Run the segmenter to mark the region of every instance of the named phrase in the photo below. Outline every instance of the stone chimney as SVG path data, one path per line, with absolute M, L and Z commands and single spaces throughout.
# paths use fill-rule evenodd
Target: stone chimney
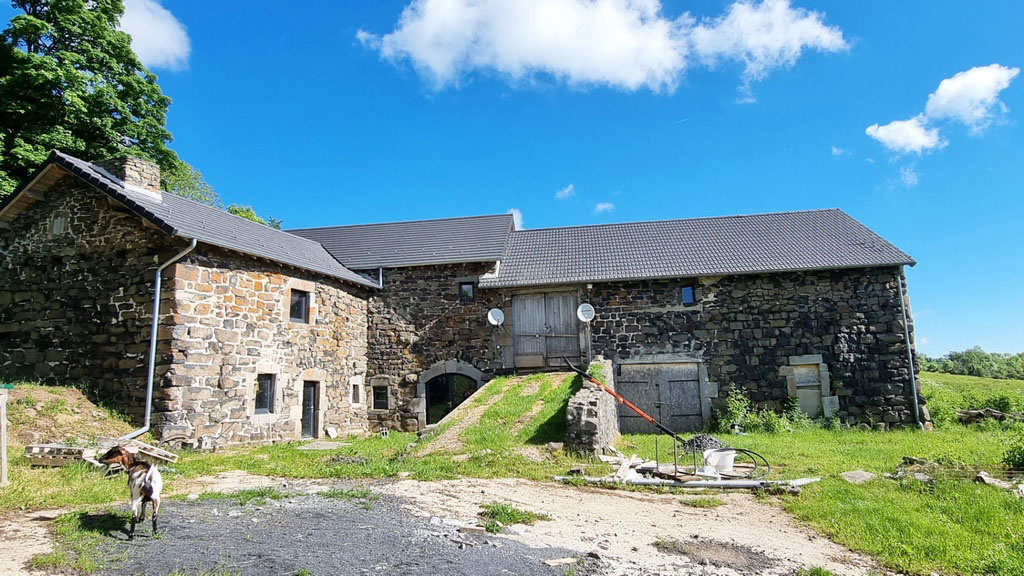
M 129 187 L 152 193 L 160 194 L 160 169 L 157 163 L 129 156 L 122 156 L 94 162 L 95 165 L 105 170 L 123 182 Z

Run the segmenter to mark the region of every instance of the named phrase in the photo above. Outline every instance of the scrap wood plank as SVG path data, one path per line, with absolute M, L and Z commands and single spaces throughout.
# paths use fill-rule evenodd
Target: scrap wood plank
M 73 446 L 57 443 L 48 444 L 38 444 L 26 446 L 24 455 L 29 459 L 32 466 L 62 467 L 87 458 L 95 458 L 97 449 Z
M 146 459 L 158 460 L 170 463 L 175 463 L 179 457 L 178 455 L 149 444 L 133 439 L 128 440 L 119 438 L 105 438 L 100 441 L 100 450 L 104 452 L 115 446 L 121 445 L 130 451 L 141 455 Z

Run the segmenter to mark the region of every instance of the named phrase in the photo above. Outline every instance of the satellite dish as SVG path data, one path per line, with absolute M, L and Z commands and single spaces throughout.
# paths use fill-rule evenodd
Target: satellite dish
M 588 303 L 581 303 L 577 309 L 576 314 L 579 320 L 585 323 L 590 323 L 594 319 L 595 315 L 595 310 L 593 306 Z
M 505 318 L 503 312 L 497 308 L 493 308 L 488 311 L 487 315 L 487 319 L 489 323 L 493 326 L 501 326 L 503 323 Z

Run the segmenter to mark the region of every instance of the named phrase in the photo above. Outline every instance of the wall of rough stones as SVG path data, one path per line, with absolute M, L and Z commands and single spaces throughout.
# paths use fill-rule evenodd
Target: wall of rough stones
M 566 410 L 567 420 L 565 443 L 566 451 L 575 453 L 600 454 L 605 446 L 611 446 L 619 436 L 619 425 L 617 404 L 614 398 L 598 386 L 583 379 L 581 389 L 569 399 Z M 614 390 L 614 381 L 611 361 L 602 357 L 593 358 L 589 371 Z
M 905 280 L 897 267 L 703 278 L 698 281 L 674 280 L 594 284 L 588 298 L 596 310 L 592 338 L 594 352 L 616 359 L 664 353 L 699 353 L 712 380 L 722 389 L 722 398 L 714 401 L 719 408 L 728 389 L 741 389 L 760 407 L 782 409 L 789 398 L 786 379 L 779 370 L 793 356 L 820 354 L 829 371 L 832 393 L 838 396 L 839 409 L 836 415 L 847 424 L 865 424 L 880 427 L 900 427 L 913 423 L 910 374 L 897 282 Z M 696 285 L 698 303 L 689 306 L 681 304 L 680 289 L 686 284 Z
M 418 422 L 416 398 L 419 375 L 436 364 L 455 359 L 483 371 L 494 369 L 496 361 L 492 348 L 493 328 L 486 322 L 486 312 L 493 307 L 502 307 L 501 295 L 495 291 L 476 290 L 474 302 L 466 303 L 460 302 L 458 287 L 460 281 L 474 281 L 493 267 L 492 262 L 387 269 L 383 271 L 384 290 L 371 295 L 369 306 L 368 353 L 368 383 L 373 386 L 388 386 L 391 410 L 370 410 L 369 417 L 373 428 L 383 426 L 401 429 L 416 429 Z
M 10 229 L 0 228 L 0 347 L 0 378 L 84 385 L 102 400 L 115 401 L 128 414 L 139 415 L 143 411 L 154 272 L 158 261 L 173 254 L 176 248 L 162 232 L 144 226 L 140 218 L 109 203 L 106 195 L 66 175 L 10 223 Z
M 166 339 L 166 369 L 156 396 L 156 417 L 164 437 L 204 438 L 203 445 L 273 441 L 299 438 L 303 387 L 305 381 L 318 382 L 318 411 L 314 433 L 319 438 L 327 425 L 334 427 L 341 433 L 366 431 L 368 392 L 364 382 L 367 366 L 367 304 L 365 290 L 327 278 L 202 245 L 173 269 L 168 284 L 173 287 L 172 323 L 160 336 Z M 275 374 L 274 408 L 268 414 L 254 414 L 257 374 Z M 289 320 L 290 289 L 302 289 L 313 294 L 309 324 Z

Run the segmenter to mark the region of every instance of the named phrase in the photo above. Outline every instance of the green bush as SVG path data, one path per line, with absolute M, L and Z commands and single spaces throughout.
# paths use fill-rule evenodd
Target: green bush
M 784 414 L 786 421 L 788 419 L 789 427 L 794 430 L 810 429 L 817 426 L 817 422 L 799 408 L 799 401 L 795 398 L 790 398 L 787 402 Z
M 742 426 L 745 417 L 750 410 L 750 404 L 749 400 L 743 392 L 734 388 L 730 392 L 726 398 L 726 406 L 724 410 L 716 411 L 712 425 L 714 431 L 721 433 L 727 433 L 732 431 L 733 426 Z
M 1009 469 L 1018 470 L 1024 469 L 1024 433 L 1019 432 L 1010 440 L 1010 444 L 1005 452 L 1003 458 L 1003 462 Z

